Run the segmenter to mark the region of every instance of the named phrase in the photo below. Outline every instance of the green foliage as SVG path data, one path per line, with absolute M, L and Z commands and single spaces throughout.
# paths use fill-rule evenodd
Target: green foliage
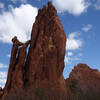
M 74 79 L 71 81 L 70 87 L 71 91 L 72 92 L 68 95 L 67 96 L 67 100 L 100 100 L 100 95 L 95 92 L 97 91 L 93 90 L 93 91 L 90 89 L 86 90 L 88 91 L 84 91 L 79 87 L 78 82 L 78 80 Z
M 53 45 L 53 41 L 51 36 L 49 40 L 49 46 L 48 44 L 49 51 L 54 51 L 52 50 L 56 47 Z
M 41 88 L 36 88 L 38 89 L 35 89 L 34 93 L 35 91 L 35 99 L 46 100 L 47 100 L 46 90 L 45 92 L 45 90 Z
M 70 87 L 73 91 L 74 88 L 75 90 L 78 84 L 78 80 L 74 79 L 71 81 Z
M 50 37 L 49 42 L 50 45 L 53 45 L 53 42 L 52 37 Z
M 48 49 L 49 47 L 49 51 L 53 51 L 54 47 L 54 46 L 49 44 Z

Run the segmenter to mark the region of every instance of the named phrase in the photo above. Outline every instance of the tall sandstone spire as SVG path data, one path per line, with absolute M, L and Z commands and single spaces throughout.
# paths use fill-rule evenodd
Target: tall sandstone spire
M 27 82 L 26 85 L 33 86 L 34 83 L 34 87 L 42 87 L 54 84 L 55 83 L 59 84 L 60 87 L 60 79 L 63 79 L 62 73 L 64 68 L 64 59 L 65 53 L 66 37 L 64 31 L 60 22 L 57 16 L 57 12 L 56 10 L 51 3 L 48 3 L 48 9 L 45 5 L 43 8 L 44 9 L 39 9 L 38 15 L 34 24 L 33 27 L 31 35 L 31 42 L 29 51 L 28 56 L 26 63 L 26 74 L 27 72 L 26 78 Z

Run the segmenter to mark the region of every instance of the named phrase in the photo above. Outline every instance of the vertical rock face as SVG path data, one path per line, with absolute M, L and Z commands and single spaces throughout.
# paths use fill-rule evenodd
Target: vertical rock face
M 5 100 L 6 96 L 10 93 L 14 93 L 16 92 L 14 91 L 19 92 L 23 89 L 24 85 L 24 76 L 23 78 L 24 74 L 24 69 L 26 58 L 26 49 L 29 43 L 30 43 L 28 40 L 28 42 L 24 44 L 19 41 L 18 41 L 17 37 L 15 37 L 12 39 L 13 45 L 11 54 L 10 63 L 10 64 L 8 72 L 7 81 L 5 87 L 3 91 L 4 91 L 3 100 Z
M 10 90 L 8 89 L 11 89 L 11 85 L 14 83 L 12 83 L 14 75 L 15 75 L 14 71 L 18 68 L 15 67 L 19 65 L 17 63 L 19 59 L 18 47 L 24 44 L 20 42 L 19 42 L 17 38 L 18 37 L 14 37 L 12 40 L 13 44 L 11 55 L 10 62 L 10 66 L 9 67 L 7 81 L 5 87 L 6 92 Z M 19 61 L 19 63 L 20 63 L 20 62 Z
M 64 31 L 60 22 L 57 16 L 57 12 L 55 8 L 53 7 L 51 3 L 48 3 L 48 8 L 45 6 L 44 5 L 43 9 L 39 9 L 39 12 L 35 22 L 33 26 L 32 32 L 31 35 L 31 43 L 29 52 L 26 64 L 27 74 L 27 83 L 29 86 L 33 86 L 33 83 L 35 87 L 41 87 L 45 86 L 45 87 L 51 84 L 52 86 L 55 83 L 60 84 L 60 79 L 61 79 L 64 66 L 64 57 L 65 53 L 66 37 Z
M 48 5 L 48 7 L 44 6 L 41 10 L 40 8 L 37 16 L 36 19 L 36 20 L 33 26 L 31 36 L 31 40 L 26 42 L 27 43 L 21 43 L 15 36 L 12 40 L 13 44 L 11 55 L 10 63 L 7 80 L 5 87 L 3 91 L 4 93 L 2 97 L 2 100 L 7 100 L 11 99 L 16 100 L 41 100 L 47 98 L 45 99 L 53 100 L 54 98 L 58 100 L 58 99 L 63 100 L 64 97 L 59 95 L 64 95 L 64 94 L 66 91 L 66 86 L 65 81 L 62 74 L 64 67 L 64 59 L 65 53 L 66 37 L 63 28 L 57 16 L 57 12 L 53 5 L 49 2 Z M 30 46 L 27 54 L 27 48 L 30 43 Z M 41 94 L 42 92 L 42 96 L 41 98 Z M 26 92 L 27 90 L 27 94 Z

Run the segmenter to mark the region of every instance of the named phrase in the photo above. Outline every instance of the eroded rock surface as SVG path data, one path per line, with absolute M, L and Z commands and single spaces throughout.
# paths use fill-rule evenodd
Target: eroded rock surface
M 69 98 L 72 100 L 99 100 L 100 98 L 100 83 L 99 85 L 100 81 L 100 73 L 99 71 L 95 69 L 91 69 L 88 65 L 84 64 L 78 64 L 78 65 L 74 67 L 74 68 L 70 74 L 69 78 L 67 79 L 66 80 L 67 91 L 67 95 L 69 95 Z
M 26 86 L 27 84 L 31 87 L 34 83 L 34 87 L 38 88 L 39 87 L 44 87 L 56 84 L 57 87 L 62 88 L 60 84 L 60 79 L 62 78 L 62 74 L 64 67 L 64 59 L 65 53 L 66 37 L 64 31 L 60 22 L 57 16 L 57 12 L 55 8 L 53 7 L 51 3 L 48 3 L 48 9 L 45 5 L 43 8 L 44 9 L 39 9 L 39 13 L 33 26 L 31 37 L 31 42 L 28 56 L 26 64 L 26 69 L 27 76 L 26 74 L 27 81 Z

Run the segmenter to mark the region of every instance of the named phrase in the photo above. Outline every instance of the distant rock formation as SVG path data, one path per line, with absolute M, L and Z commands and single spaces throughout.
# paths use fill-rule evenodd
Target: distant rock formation
M 88 65 L 84 64 L 78 64 L 78 65 L 74 67 L 74 68 L 70 74 L 68 79 L 66 79 L 67 93 L 67 94 L 70 99 L 71 100 L 100 100 L 100 73 L 99 71 L 95 69 L 91 69 Z
M 66 39 L 65 33 L 61 24 L 60 21 L 57 16 L 57 12 L 53 5 L 49 2 L 47 7 L 45 6 L 41 9 L 39 9 L 37 17 L 32 29 L 31 36 L 31 40 L 29 40 L 25 43 L 20 42 L 17 38 L 16 36 L 12 39 L 13 45 L 11 55 L 10 62 L 7 79 L 4 89 L 0 88 L 0 100 L 100 100 L 100 72 L 99 72 L 88 67 L 87 65 L 83 64 L 78 64 L 73 70 L 70 74 L 69 78 L 65 80 L 63 77 L 64 62 Z

